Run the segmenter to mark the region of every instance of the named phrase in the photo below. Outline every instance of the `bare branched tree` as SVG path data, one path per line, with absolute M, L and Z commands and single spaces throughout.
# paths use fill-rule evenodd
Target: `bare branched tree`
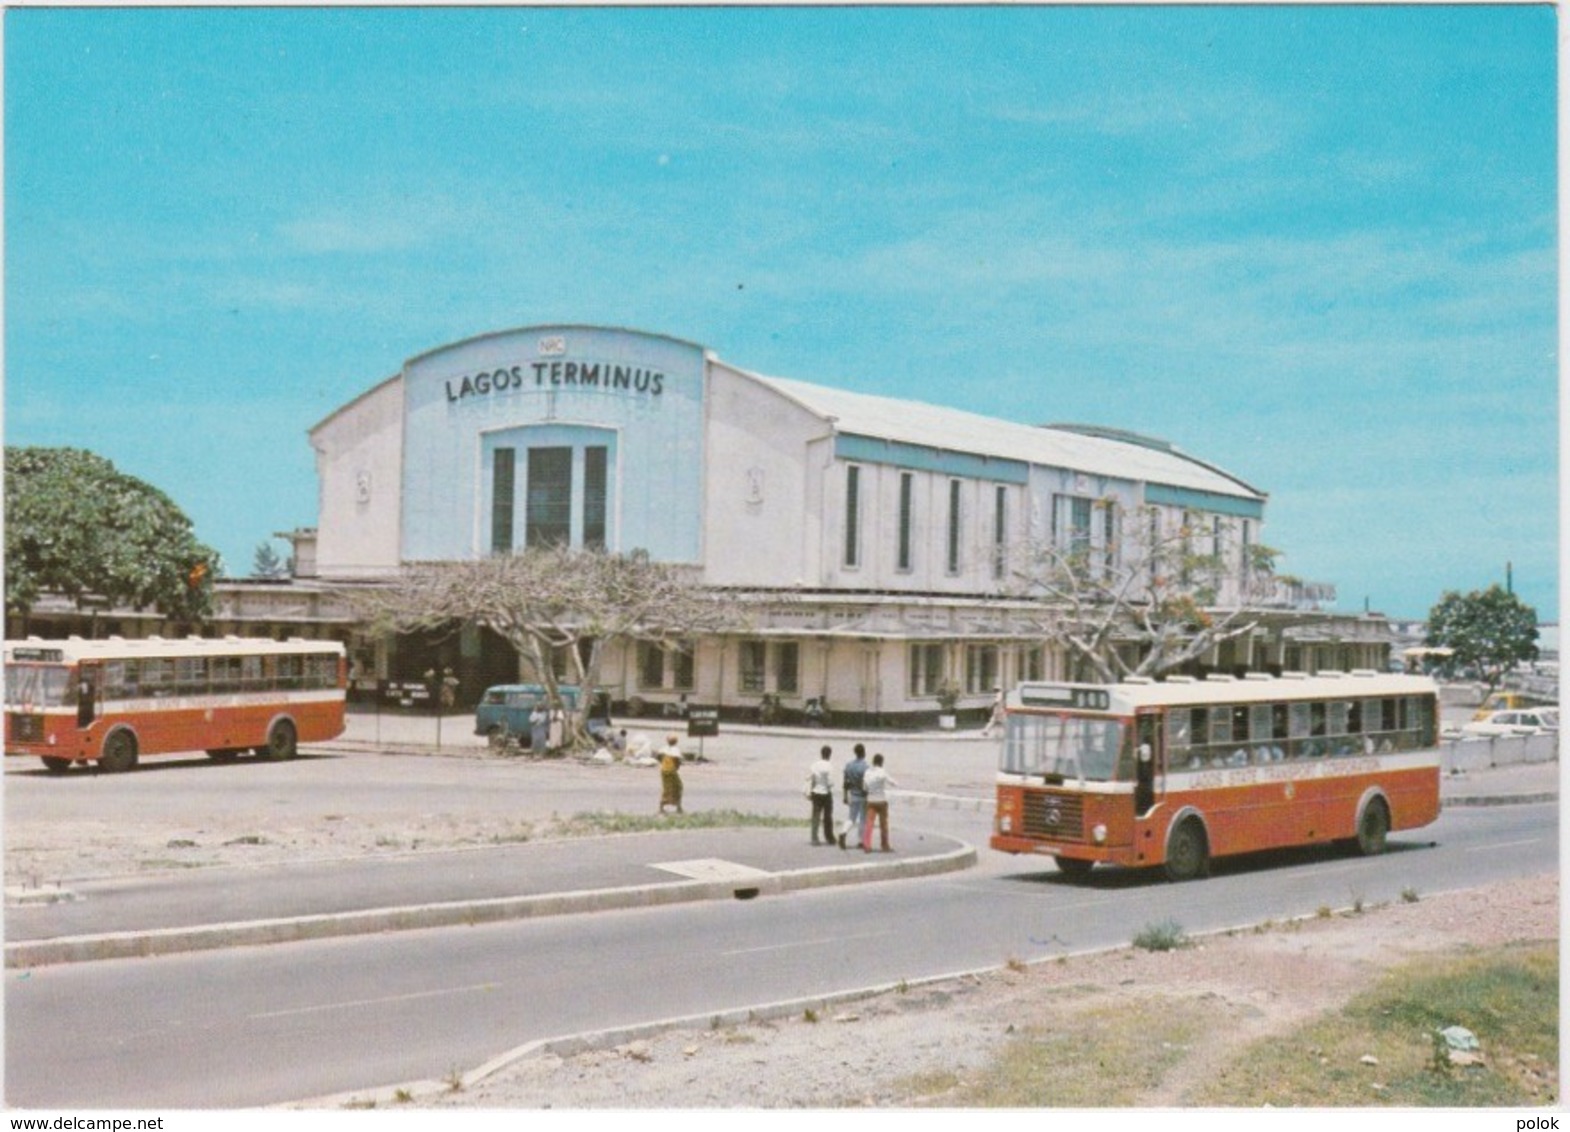
M 437 629 L 457 623 L 472 623 L 495 631 L 531 663 L 555 710 L 562 707 L 556 660 L 563 657 L 570 680 L 588 697 L 599 684 L 600 660 L 608 642 L 683 642 L 695 636 L 738 629 L 746 623 L 743 609 L 735 600 L 700 585 L 692 569 L 652 561 L 644 551 L 620 554 L 552 546 L 471 561 L 412 564 L 395 581 L 350 598 L 377 630 L 406 632 Z M 581 713 L 573 724 L 572 746 L 589 744 Z
M 1223 642 L 1249 634 L 1259 623 L 1264 601 L 1275 593 L 1277 551 L 1259 544 L 1238 545 L 1230 523 L 1199 529 L 1193 519 L 1168 524 L 1156 507 L 1125 509 L 1110 499 L 1095 504 L 1107 519 L 1095 525 L 1101 537 L 1095 542 L 1087 529 L 1056 541 L 1034 542 L 1019 548 L 1013 558 L 1011 591 L 1038 599 L 1047 607 L 1040 626 L 1043 635 L 1089 667 L 1099 681 L 1112 682 L 1129 675 L 1154 676 L 1190 662 Z

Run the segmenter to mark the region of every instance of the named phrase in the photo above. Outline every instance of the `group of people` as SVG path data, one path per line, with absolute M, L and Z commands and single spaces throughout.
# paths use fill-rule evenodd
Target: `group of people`
M 838 788 L 847 812 L 836 832 L 833 815 L 836 788 L 831 746 L 822 745 L 819 759 L 810 767 L 805 791 L 812 804 L 811 835 L 813 845 L 836 845 L 843 850 L 849 849 L 851 835 L 862 851 L 873 852 L 873 834 L 878 832 L 879 851 L 890 852 L 888 788 L 897 785 L 886 771 L 883 754 L 877 752 L 868 762 L 864 744 L 855 743 L 852 759 L 843 767 Z M 683 758 L 678 734 L 671 733 L 657 755 L 662 785 L 658 813 L 683 813 L 683 786 L 680 774 Z
M 839 789 L 848 814 L 836 833 L 833 818 L 835 785 L 831 746 L 821 746 L 819 759 L 809 769 L 806 792 L 811 804 L 811 838 L 814 845 L 837 845 L 843 850 L 849 848 L 848 839 L 853 833 L 862 851 L 871 852 L 874 829 L 880 833 L 880 851 L 890 852 L 888 787 L 895 785 L 884 766 L 882 753 L 874 754 L 869 765 L 863 743 L 856 743 L 853 749 L 853 758 L 843 768 Z

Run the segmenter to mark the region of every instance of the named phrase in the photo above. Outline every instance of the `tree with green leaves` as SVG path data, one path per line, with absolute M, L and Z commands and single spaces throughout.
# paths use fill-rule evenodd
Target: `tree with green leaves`
M 684 642 L 696 636 L 737 629 L 747 622 L 740 600 L 702 586 L 692 569 L 654 561 L 643 551 L 622 554 L 549 545 L 476 560 L 409 565 L 395 581 L 345 595 L 375 627 L 384 631 L 410 632 L 442 629 L 456 623 L 472 623 L 492 630 L 513 646 L 546 689 L 550 707 L 559 710 L 563 703 L 556 674 L 560 659 L 569 679 L 588 695 L 600 684 L 600 660 L 608 642 Z M 573 746 L 589 743 L 581 714 L 575 721 Z
M 291 567 L 289 562 L 279 555 L 271 543 L 266 540 L 257 545 L 253 556 L 252 577 L 274 580 L 288 577 Z
M 1485 590 L 1468 592 L 1446 591 L 1429 613 L 1426 645 L 1453 649 L 1451 664 L 1457 668 L 1476 670 L 1492 692 L 1506 674 L 1519 664 L 1537 659 L 1537 611 L 1496 583 Z
M 7 611 L 25 616 L 43 594 L 58 594 L 75 601 L 80 609 L 87 599 L 135 609 L 153 608 L 176 620 L 199 621 L 211 614 L 214 580 L 221 567 L 218 553 L 196 539 L 190 520 L 168 496 L 141 480 L 119 472 L 111 462 L 88 451 L 66 448 L 9 447 L 5 449 L 5 538 Z

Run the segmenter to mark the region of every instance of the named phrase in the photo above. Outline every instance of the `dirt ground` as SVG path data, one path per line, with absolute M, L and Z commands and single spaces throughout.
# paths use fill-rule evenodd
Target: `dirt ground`
M 444 1108 L 820 1108 L 909 1106 L 918 1102 L 908 1083 L 920 1075 L 963 1075 L 986 1064 L 1011 1036 L 1025 1026 L 1065 1027 L 1083 1014 L 1121 1003 L 1201 1000 L 1216 1023 L 1203 1044 L 1184 1050 L 1156 1084 L 1134 1102 L 1138 1107 L 1182 1106 L 1188 1089 L 1257 1039 L 1282 1033 L 1342 1005 L 1395 965 L 1418 955 L 1559 938 L 1558 877 L 1550 875 L 1404 902 L 1199 939 L 1194 946 L 1161 952 L 1130 948 L 1073 957 L 885 993 L 854 1003 L 828 1007 L 812 1022 L 803 1010 L 782 1018 L 730 1026 L 682 1028 L 562 1056 L 533 1048 L 477 1080 L 439 1082 L 377 1102 Z M 1542 1067 L 1544 1104 L 1558 1097 L 1558 1066 Z M 942 1093 L 920 1101 L 942 1107 Z

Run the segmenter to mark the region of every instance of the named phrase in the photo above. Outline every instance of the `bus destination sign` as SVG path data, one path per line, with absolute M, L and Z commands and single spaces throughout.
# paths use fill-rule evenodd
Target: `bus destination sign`
M 1110 694 L 1104 690 L 1064 685 L 1026 684 L 1021 687 L 1021 702 L 1026 706 L 1047 707 L 1054 706 L 1080 710 L 1105 711 L 1110 708 Z
M 15 662 L 31 661 L 36 662 L 61 662 L 65 659 L 63 649 L 53 648 L 25 647 L 16 647 L 11 650 L 11 659 Z

